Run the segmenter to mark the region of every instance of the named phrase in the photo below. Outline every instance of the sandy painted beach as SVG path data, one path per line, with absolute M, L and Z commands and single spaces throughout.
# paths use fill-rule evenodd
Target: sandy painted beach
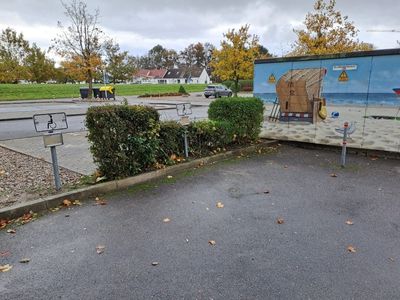
M 349 147 L 400 152 L 400 119 L 394 119 L 400 117 L 400 100 L 398 107 L 384 107 L 340 106 L 334 106 L 332 105 L 327 107 L 328 116 L 325 120 L 321 120 L 315 124 L 304 122 L 291 121 L 293 122 L 268 121 L 271 112 L 272 104 L 266 104 L 265 119 L 261 135 L 262 137 L 276 139 L 298 141 L 339 146 L 341 145 L 342 138 L 342 134 L 336 132 L 335 128 L 342 128 L 345 121 L 352 123 L 355 129 L 348 140 Z M 335 111 L 340 113 L 338 118 L 331 118 L 331 113 Z M 390 117 L 388 118 L 377 118 L 377 116 Z

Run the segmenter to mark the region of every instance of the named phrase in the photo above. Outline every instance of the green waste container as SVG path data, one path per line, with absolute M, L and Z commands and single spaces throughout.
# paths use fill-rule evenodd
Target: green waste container
M 102 86 L 104 87 L 100 87 L 100 97 L 103 99 L 111 99 L 111 98 L 115 100 L 115 87 L 111 86 Z

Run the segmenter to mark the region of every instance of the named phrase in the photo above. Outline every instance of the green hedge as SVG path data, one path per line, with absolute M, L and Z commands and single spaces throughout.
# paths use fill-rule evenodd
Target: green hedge
M 88 138 L 91 143 L 90 149 L 93 155 L 95 163 L 99 165 L 99 171 L 111 179 L 130 176 L 143 172 L 153 166 L 156 161 L 158 145 L 159 121 L 159 113 L 153 108 L 144 106 L 110 105 L 89 108 L 86 117 L 86 125 L 89 131 Z
M 214 100 L 209 106 L 208 115 L 210 120 L 226 122 L 231 124 L 236 135 L 238 143 L 243 143 L 257 140 L 262 127 L 264 109 L 263 102 L 257 98 L 250 98 L 238 97 L 236 98 L 222 98 Z
M 184 145 L 183 136 L 186 129 L 188 136 L 190 157 L 200 157 L 221 151 L 233 144 L 251 142 L 257 139 L 263 118 L 263 104 L 261 100 L 254 98 L 221 98 L 212 102 L 209 109 L 209 120 L 197 121 L 193 122 L 186 128 L 174 121 L 160 122 L 158 112 L 153 108 L 146 106 L 113 105 L 92 107 L 87 110 L 86 125 L 88 129 L 88 139 L 91 144 L 90 148 L 100 172 L 109 179 L 121 178 L 138 174 L 148 170 L 179 162 L 184 155 Z
M 233 143 L 235 138 L 234 128 L 229 122 L 221 121 L 212 121 L 205 120 L 193 122 L 189 125 L 188 130 L 189 146 L 190 154 L 194 156 L 199 156 L 208 155 L 213 152 L 220 151 L 224 148 Z

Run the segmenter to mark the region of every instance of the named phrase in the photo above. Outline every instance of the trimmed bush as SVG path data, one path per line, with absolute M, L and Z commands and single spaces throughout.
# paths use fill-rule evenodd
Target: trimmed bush
M 208 155 L 214 151 L 220 151 L 234 141 L 234 129 L 232 125 L 228 122 L 222 121 L 212 121 L 204 120 L 202 121 L 197 121 L 190 124 L 188 128 L 189 148 L 191 155 L 195 156 L 199 156 Z
M 178 93 L 184 94 L 188 94 L 187 93 L 185 89 L 182 85 L 180 85 Z
M 145 171 L 155 164 L 159 140 L 158 141 L 159 123 L 159 113 L 153 108 L 144 106 L 111 105 L 107 106 L 89 107 L 86 118 L 86 125 L 89 131 L 88 138 L 91 143 L 90 149 L 93 155 L 95 163 L 99 166 L 99 171 L 110 179 L 131 176 Z
M 183 136 L 184 130 L 183 126 L 175 121 L 166 121 L 160 123 L 159 140 L 159 145 L 157 157 L 159 162 L 165 164 L 172 164 L 171 157 L 173 155 L 180 156 L 184 156 L 184 145 Z
M 226 122 L 230 123 L 237 137 L 237 142 L 242 143 L 257 140 L 262 127 L 264 107 L 263 103 L 260 99 L 251 97 L 251 98 L 238 97 L 236 98 L 222 98 L 214 100 L 209 106 L 208 115 L 210 120 Z

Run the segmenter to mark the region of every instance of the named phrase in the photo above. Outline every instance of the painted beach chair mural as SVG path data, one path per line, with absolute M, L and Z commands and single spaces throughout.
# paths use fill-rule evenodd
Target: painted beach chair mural
M 326 103 L 325 98 L 321 97 L 322 83 L 324 77 L 327 71 L 323 68 L 309 68 L 305 69 L 296 69 L 287 71 L 283 76 L 281 76 L 276 85 L 276 91 L 280 107 L 280 112 L 279 121 L 302 121 L 315 123 L 322 119 L 325 119 L 327 114 L 326 107 Z
M 254 95 L 264 101 L 266 110 L 261 136 L 269 139 L 287 140 L 338 146 L 342 144 L 345 123 L 349 123 L 347 146 L 354 148 L 390 151 L 400 153 L 400 49 L 392 49 L 308 56 L 290 57 L 275 57 L 256 60 L 254 68 Z

